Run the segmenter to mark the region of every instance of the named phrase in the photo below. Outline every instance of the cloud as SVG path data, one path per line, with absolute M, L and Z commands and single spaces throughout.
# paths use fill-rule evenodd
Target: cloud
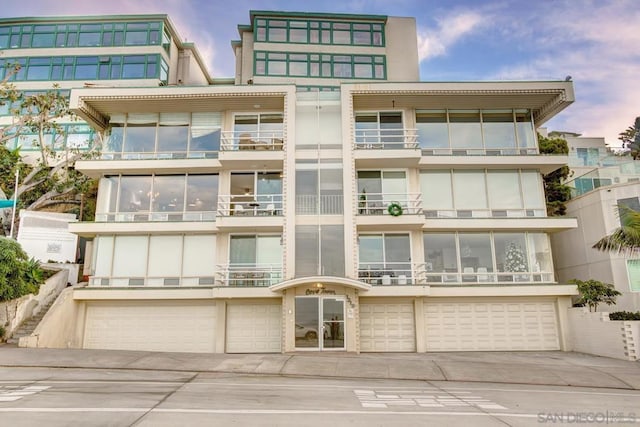
M 457 42 L 463 38 L 471 34 L 481 26 L 485 19 L 482 15 L 476 12 L 465 12 L 457 14 L 451 14 L 443 18 L 437 20 L 436 28 L 432 29 L 418 29 L 418 52 L 420 61 L 439 56 L 445 55 L 448 49 Z

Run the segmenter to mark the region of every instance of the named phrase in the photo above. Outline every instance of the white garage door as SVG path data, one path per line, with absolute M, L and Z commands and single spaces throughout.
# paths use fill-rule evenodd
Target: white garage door
M 227 309 L 226 352 L 231 353 L 262 353 L 281 352 L 281 325 L 282 311 L 281 304 L 228 304 Z
M 360 350 L 364 352 L 410 352 L 415 351 L 415 324 L 413 303 L 360 303 Z
M 547 302 L 488 302 L 484 303 L 470 302 L 425 302 L 424 308 L 427 351 L 481 351 L 504 350 L 559 350 L 559 339 L 555 305 L 551 300 Z
M 91 304 L 87 305 L 84 348 L 157 351 L 194 352 L 215 352 L 216 308 L 214 303 L 200 304 L 188 304 L 136 303 L 123 303 L 117 304 Z

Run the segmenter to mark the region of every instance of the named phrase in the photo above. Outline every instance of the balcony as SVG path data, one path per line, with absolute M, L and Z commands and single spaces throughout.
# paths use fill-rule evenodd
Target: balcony
M 383 164 L 387 167 L 413 167 L 417 166 L 421 155 L 417 139 L 417 133 L 416 129 L 356 129 L 355 133 L 354 150 L 354 156 L 357 168 L 362 168 L 379 167 Z
M 432 286 L 439 285 L 447 286 L 451 285 L 455 286 L 478 285 L 519 285 L 535 283 L 544 283 L 546 284 L 554 282 L 554 276 L 553 272 L 544 272 L 540 271 L 532 272 L 494 272 L 482 267 L 476 269 L 469 267 L 464 268 L 462 272 L 457 271 L 453 269 L 449 271 L 443 271 L 437 272 L 429 271 L 428 264 L 420 268 L 427 283 Z
M 232 229 L 239 229 L 254 228 L 258 226 L 265 230 L 280 230 L 284 223 L 283 214 L 283 199 L 281 194 L 273 195 L 261 195 L 222 195 L 218 196 L 217 224 L 219 228 Z
M 361 193 L 358 195 L 356 223 L 359 229 L 364 230 L 382 230 L 384 229 L 391 230 L 395 229 L 420 228 L 424 225 L 424 219 L 422 205 L 422 197 L 421 193 Z
M 207 221 L 215 221 L 216 217 L 216 211 L 195 211 L 191 212 L 116 212 L 96 213 L 95 218 L 95 222 L 171 222 L 194 221 L 198 222 Z
M 296 195 L 296 215 L 342 215 L 343 211 L 344 199 L 343 195 Z
M 205 286 L 214 286 L 215 282 L 214 277 L 194 276 L 161 277 L 157 276 L 123 277 L 111 276 L 90 276 L 88 283 L 88 287 L 182 287 Z
M 285 144 L 284 139 L 284 134 L 282 130 L 271 130 L 269 131 L 223 131 L 221 137 L 219 159 L 225 167 L 231 167 L 235 168 L 244 167 L 252 167 L 258 160 L 260 163 L 260 167 L 272 169 L 282 169 L 283 165 Z
M 278 283 L 282 281 L 282 266 L 273 264 L 237 263 L 231 263 L 217 266 L 216 286 L 242 287 L 267 287 Z
M 396 286 L 419 285 L 425 285 L 424 269 L 424 265 L 420 264 L 414 264 L 407 262 L 403 263 L 361 263 L 358 270 L 358 278 L 362 281 L 375 286 Z

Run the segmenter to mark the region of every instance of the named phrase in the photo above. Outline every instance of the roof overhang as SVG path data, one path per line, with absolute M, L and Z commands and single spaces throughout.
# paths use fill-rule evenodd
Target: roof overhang
M 364 291 L 369 291 L 372 287 L 372 285 L 358 280 L 341 277 L 329 276 L 310 276 L 308 277 L 297 278 L 284 281 L 269 287 L 270 290 L 276 292 L 303 285 L 315 284 L 320 283 L 324 285 L 336 285 L 349 287 Z
M 110 116 L 114 114 L 139 113 L 197 112 L 236 111 L 283 111 L 285 102 L 286 96 L 295 94 L 295 86 L 291 85 L 269 86 L 215 86 L 185 87 L 129 88 L 80 88 L 71 90 L 70 107 L 73 112 L 99 130 L 105 129 L 108 125 Z
M 488 82 L 425 82 L 403 83 L 374 83 L 342 84 L 341 89 L 351 93 L 354 109 L 380 110 L 404 108 L 427 109 L 525 109 L 532 109 L 536 127 L 550 119 L 572 103 L 575 99 L 572 81 Z

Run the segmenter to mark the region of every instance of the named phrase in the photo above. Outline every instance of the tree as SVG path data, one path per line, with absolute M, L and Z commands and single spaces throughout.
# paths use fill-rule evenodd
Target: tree
M 592 279 L 585 281 L 574 279 L 568 282 L 571 283 L 576 284 L 580 295 L 578 302 L 578 304 L 585 304 L 589 307 L 589 311 L 597 311 L 598 304 L 603 303 L 610 305 L 615 304 L 616 297 L 622 294 L 611 285 Z
M 621 226 L 616 229 L 613 233 L 602 238 L 593 245 L 592 247 L 601 251 L 619 253 L 624 254 L 629 256 L 640 255 L 640 212 L 634 210 L 627 206 L 621 205 L 617 205 L 620 218 Z
M 566 212 L 566 207 L 565 203 L 571 198 L 571 190 L 569 186 L 563 184 L 569 175 L 570 171 L 568 166 L 564 166 L 559 169 L 543 176 L 547 209 L 548 216 L 563 216 Z M 538 134 L 539 148 L 541 154 L 559 154 L 568 155 L 569 149 L 566 140 L 559 138 L 548 138 Z
M 636 117 L 635 121 L 633 126 L 629 126 L 626 130 L 620 133 L 618 138 L 622 143 L 622 147 L 626 150 L 623 152 L 625 155 L 629 155 L 635 160 L 640 160 L 640 117 Z
M 26 94 L 18 90 L 10 82 L 11 77 L 20 71 L 19 66 L 15 66 L 0 83 L 0 106 L 7 104 L 13 119 L 12 123 L 0 129 L 0 198 L 14 198 L 16 191 L 14 187 L 14 177 L 17 169 L 20 174 L 17 209 L 38 210 L 55 210 L 59 212 L 74 212 L 85 198 L 90 201 L 86 204 L 92 206 L 91 198 L 95 197 L 96 187 L 95 181 L 76 171 L 74 167 L 76 161 L 83 158 L 94 158 L 100 147 L 97 140 L 89 151 L 81 151 L 77 149 L 68 149 L 63 152 L 57 152 L 51 147 L 56 145 L 57 141 L 51 141 L 49 137 L 54 134 L 58 139 L 65 137 L 64 128 L 59 124 L 59 119 L 78 120 L 69 109 L 68 97 L 55 86 L 46 92 Z M 34 162 L 26 162 L 21 158 L 19 148 L 11 150 L 6 148 L 5 144 L 9 139 L 33 134 L 32 144 L 39 149 L 39 159 Z M 12 209 L 0 209 L 1 231 L 6 235 L 11 227 Z
M 526 257 L 522 249 L 514 243 L 510 243 L 507 249 L 505 256 L 505 271 L 510 272 L 525 272 L 528 270 Z
M 8 238 L 0 237 L 0 301 L 5 301 L 21 297 L 30 293 L 37 293 L 41 282 L 44 276 L 38 262 L 33 259 L 29 259 L 27 255 L 17 241 Z

